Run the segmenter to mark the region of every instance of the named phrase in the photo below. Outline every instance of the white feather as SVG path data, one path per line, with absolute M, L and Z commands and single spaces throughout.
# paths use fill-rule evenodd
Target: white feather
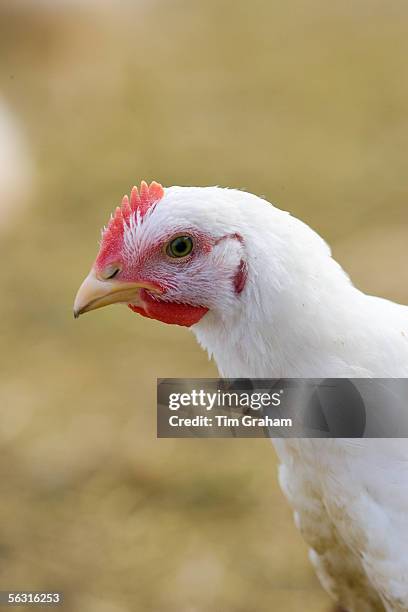
M 408 308 L 380 298 L 365 295 L 352 285 L 346 274 L 333 259 L 326 243 L 306 225 L 263 200 L 247 193 L 216 188 L 174 188 L 168 189 L 154 216 L 155 223 L 178 227 L 187 224 L 203 228 L 215 236 L 237 231 L 243 238 L 242 252 L 248 264 L 248 281 L 242 294 L 224 305 L 219 304 L 192 328 L 199 342 L 214 358 L 222 376 L 230 377 L 408 377 Z M 408 609 L 408 442 L 404 440 L 280 440 L 273 442 L 281 460 L 280 483 L 294 510 L 296 522 L 311 550 L 310 556 L 323 585 L 341 605 L 351 612 L 383 610 L 398 612 Z

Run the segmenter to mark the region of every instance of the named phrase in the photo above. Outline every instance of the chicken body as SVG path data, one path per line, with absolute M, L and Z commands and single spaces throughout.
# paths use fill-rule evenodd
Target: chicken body
M 211 312 L 192 328 L 200 343 L 212 354 L 223 377 L 281 378 L 292 377 L 408 377 L 408 308 L 380 298 L 365 295 L 353 286 L 346 275 L 333 259 L 327 246 L 311 229 L 299 221 L 265 206 L 256 222 L 253 244 L 261 242 L 257 253 L 249 257 L 248 266 L 257 269 L 256 281 L 245 294 L 246 314 L 221 325 L 211 320 Z M 295 522 L 310 548 L 310 558 L 324 587 L 340 605 L 350 612 L 400 612 L 408 610 L 408 440 L 370 439 L 302 439 L 282 440 L 275 439 L 273 443 L 280 459 L 279 482 L 294 511 Z M 282 241 L 282 268 L 292 271 L 284 280 L 276 278 L 276 261 L 267 242 L 275 243 L 279 236 Z M 276 215 L 285 224 L 281 232 L 276 231 Z
M 200 343 L 216 361 L 221 376 L 263 378 L 408 377 L 408 308 L 383 299 L 365 295 L 353 286 L 346 274 L 333 259 L 326 243 L 308 226 L 260 198 L 247 193 L 217 188 L 191 188 L 173 187 L 164 190 L 162 198 L 142 220 L 135 212 L 135 220 L 126 212 L 123 240 L 125 254 L 118 270 L 125 280 L 129 278 L 131 268 L 143 287 L 155 280 L 158 293 L 152 298 L 156 311 L 143 299 L 134 299 L 132 309 L 145 315 L 180 324 L 187 324 L 177 313 L 163 315 L 163 309 L 186 303 L 186 308 L 201 309 L 195 318 L 188 309 L 189 325 Z M 408 609 L 408 441 L 400 439 L 282 439 L 273 441 L 280 460 L 279 482 L 294 511 L 296 524 L 310 547 L 310 557 L 323 586 L 339 604 L 350 612 L 401 612 Z M 185 258 L 178 267 L 153 255 L 142 257 L 148 245 L 172 234 L 190 233 L 195 236 L 197 254 Z M 103 262 L 92 274 L 105 282 L 112 270 L 111 241 L 105 251 Z M 81 288 L 76 305 L 77 314 L 98 306 Z M 101 305 L 108 303 L 104 295 Z
M 25 203 L 32 188 L 32 164 L 21 127 L 15 116 L 0 96 L 0 213 L 0 232 L 7 229 L 14 220 L 19 209 Z

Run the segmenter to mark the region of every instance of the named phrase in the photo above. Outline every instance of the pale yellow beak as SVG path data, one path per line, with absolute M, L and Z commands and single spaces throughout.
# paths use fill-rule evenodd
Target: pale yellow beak
M 83 313 L 116 303 L 131 303 L 136 304 L 140 301 L 139 292 L 141 288 L 145 288 L 154 293 L 161 293 L 155 286 L 145 282 L 123 282 L 116 280 L 105 280 L 98 278 L 93 268 L 88 276 L 84 280 L 77 293 L 74 304 L 74 317 L 77 318 Z

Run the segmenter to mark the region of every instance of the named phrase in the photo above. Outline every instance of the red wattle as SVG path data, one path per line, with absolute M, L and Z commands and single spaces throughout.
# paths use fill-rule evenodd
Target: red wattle
M 128 307 L 133 311 L 148 318 L 155 319 L 168 324 L 174 324 L 182 326 L 189 327 L 199 322 L 202 317 L 208 312 L 207 308 L 200 306 L 195 306 L 170 302 L 159 301 L 153 298 L 146 290 L 142 289 L 140 295 L 143 306 L 135 306 L 128 303 Z

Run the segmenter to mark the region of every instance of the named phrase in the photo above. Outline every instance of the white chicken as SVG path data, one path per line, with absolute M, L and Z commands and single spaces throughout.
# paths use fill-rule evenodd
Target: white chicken
M 354 287 L 340 266 L 332 259 L 329 247 L 310 227 L 258 197 L 241 191 L 218 188 L 171 187 L 163 190 L 157 183 L 142 183 L 140 193 L 134 187 L 130 199 L 125 197 L 104 232 L 100 251 L 91 271 L 78 292 L 74 307 L 75 315 L 116 302 L 123 302 L 140 314 L 169 323 L 190 326 L 202 346 L 214 357 L 222 377 L 285 377 L 408 377 L 408 307 L 364 294 Z M 280 484 L 295 512 L 295 521 L 310 548 L 310 557 L 324 588 L 349 612 L 408 611 L 408 442 L 401 439 L 282 439 L 273 441 L 280 459 Z
M 17 119 L 3 100 L 0 97 L 0 213 L 0 232 L 9 227 L 19 210 L 26 201 L 32 185 L 32 165 L 23 134 Z

